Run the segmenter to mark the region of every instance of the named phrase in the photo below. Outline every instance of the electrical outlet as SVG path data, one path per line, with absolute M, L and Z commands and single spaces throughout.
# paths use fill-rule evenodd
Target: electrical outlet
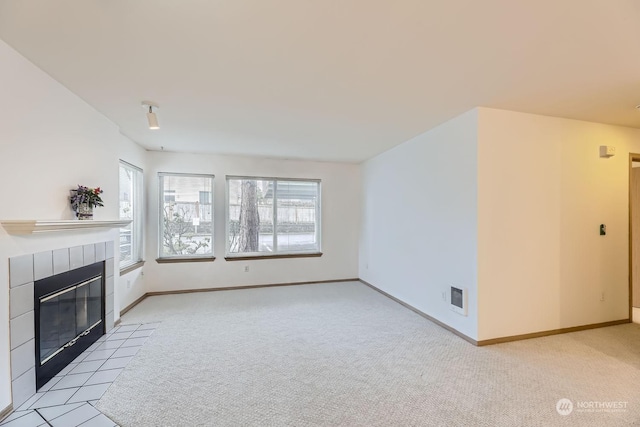
M 605 301 L 605 293 L 606 292 L 602 291 L 600 297 L 600 301 Z
M 248 265 L 245 265 L 244 267 L 244 271 L 245 273 L 250 271 L 250 269 Z
M 446 302 L 447 300 L 447 295 L 446 291 L 442 291 L 441 295 L 442 301 Z
M 129 280 L 127 280 L 127 289 L 130 289 L 131 285 L 131 281 Z

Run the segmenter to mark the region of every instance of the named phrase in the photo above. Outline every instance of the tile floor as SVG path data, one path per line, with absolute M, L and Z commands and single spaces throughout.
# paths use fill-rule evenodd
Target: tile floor
M 159 323 L 148 323 L 145 324 L 119 325 L 103 336 L 44 386 L 33 396 L 10 415 L 0 425 L 2 427 L 38 427 L 42 426 L 63 427 L 115 427 L 115 423 L 95 408 L 95 404 L 140 349 L 148 337 L 152 334 Z

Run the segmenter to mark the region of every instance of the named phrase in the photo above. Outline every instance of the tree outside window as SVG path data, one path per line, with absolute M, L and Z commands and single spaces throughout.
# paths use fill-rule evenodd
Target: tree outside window
M 227 252 L 232 258 L 234 254 L 248 255 L 316 253 L 320 251 L 320 182 L 316 180 L 303 180 L 235 177 L 227 177 L 228 191 Z

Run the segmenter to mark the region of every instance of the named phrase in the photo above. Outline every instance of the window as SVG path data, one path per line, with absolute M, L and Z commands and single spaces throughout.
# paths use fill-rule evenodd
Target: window
M 167 202 L 175 202 L 175 190 L 165 190 L 164 195 L 164 201 Z
M 228 258 L 252 256 L 320 254 L 320 180 L 307 180 L 237 177 L 227 177 L 227 250 Z
M 213 213 L 212 209 L 213 175 L 176 174 L 160 173 L 159 178 L 161 200 L 160 211 L 160 225 L 159 260 L 213 260 Z
M 199 200 L 200 204 L 210 205 L 211 203 L 211 192 L 204 191 L 200 191 L 199 194 Z
M 124 270 L 133 266 L 138 263 L 142 262 L 143 256 L 143 198 L 142 194 L 143 190 L 143 171 L 138 168 L 123 161 L 120 161 L 119 172 L 119 215 L 120 219 L 131 220 L 130 224 L 120 230 L 120 269 Z

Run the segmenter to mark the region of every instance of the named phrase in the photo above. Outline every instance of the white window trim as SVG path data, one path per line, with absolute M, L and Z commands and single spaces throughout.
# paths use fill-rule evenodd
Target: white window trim
M 322 184 L 320 179 L 295 178 L 255 176 L 249 176 L 227 175 L 225 178 L 226 192 L 225 207 L 225 259 L 232 260 L 235 258 L 241 259 L 252 258 L 263 258 L 293 257 L 297 256 L 304 257 L 322 255 L 321 237 L 322 235 L 322 221 L 321 217 L 322 203 Z M 229 207 L 229 180 L 255 180 L 274 181 L 274 190 L 273 217 L 274 221 L 273 232 L 273 243 L 276 250 L 272 253 L 262 252 L 230 252 L 229 232 L 230 234 L 229 221 L 230 216 Z M 312 251 L 277 251 L 277 236 L 276 232 L 277 224 L 277 198 L 276 194 L 278 181 L 289 181 L 310 182 L 317 183 L 318 187 L 318 195 L 315 214 L 316 222 L 316 233 L 317 249 Z
M 128 162 L 121 159 L 119 161 L 119 168 L 122 166 L 133 170 L 139 173 L 140 181 L 137 190 L 140 193 L 133 195 L 134 205 L 135 211 L 132 223 L 132 243 L 134 235 L 138 234 L 140 241 L 136 243 L 139 248 L 139 257 L 128 262 L 120 262 L 120 273 L 131 271 L 144 265 L 145 243 L 145 234 L 144 219 L 145 213 L 144 188 L 144 173 L 143 169 Z M 134 227 L 139 228 L 139 233 L 135 233 Z M 136 216 L 138 220 L 136 223 Z

